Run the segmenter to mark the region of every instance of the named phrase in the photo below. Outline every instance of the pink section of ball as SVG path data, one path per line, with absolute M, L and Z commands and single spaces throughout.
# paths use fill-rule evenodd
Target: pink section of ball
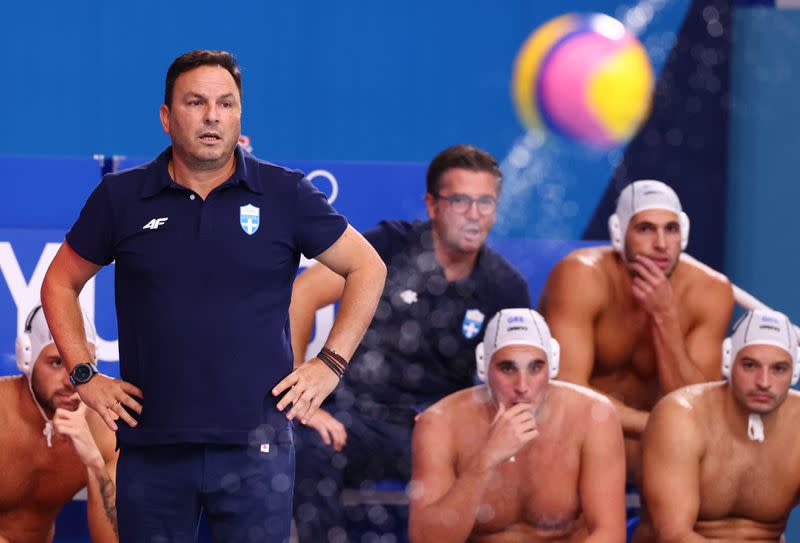
M 629 44 L 632 39 L 628 35 L 616 41 L 596 33 L 585 31 L 568 38 L 556 46 L 543 66 L 539 89 L 543 114 L 553 122 L 558 130 L 577 140 L 601 147 L 609 147 L 617 143 L 594 116 L 590 110 L 587 97 L 588 89 L 595 68 Z

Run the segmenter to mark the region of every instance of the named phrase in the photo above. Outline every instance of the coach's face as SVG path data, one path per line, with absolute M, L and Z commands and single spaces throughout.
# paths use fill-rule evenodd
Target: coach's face
M 425 197 L 427 209 L 435 236 L 445 249 L 456 253 L 472 254 L 477 252 L 484 243 L 496 219 L 496 201 L 498 197 L 497 180 L 493 174 L 485 171 L 476 171 L 460 168 L 451 168 L 441 175 L 439 194 L 435 195 L 428 193 Z
M 171 106 L 163 104 L 160 110 L 160 116 L 163 130 L 171 136 L 173 148 L 173 155 L 183 161 L 192 169 L 205 170 L 213 170 L 223 167 L 231 158 L 240 135 L 241 127 L 241 98 L 234 79 L 226 69 L 213 65 L 204 65 L 180 74 L 175 82 Z

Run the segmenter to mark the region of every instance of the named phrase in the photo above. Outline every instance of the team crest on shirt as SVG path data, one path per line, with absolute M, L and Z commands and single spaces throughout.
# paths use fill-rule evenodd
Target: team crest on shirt
M 485 316 L 479 309 L 470 309 L 466 311 L 462 325 L 462 332 L 465 338 L 470 339 L 474 338 L 480 331 L 485 318 Z
M 245 233 L 252 235 L 257 231 L 260 223 L 260 209 L 252 204 L 248 204 L 240 207 L 240 224 Z

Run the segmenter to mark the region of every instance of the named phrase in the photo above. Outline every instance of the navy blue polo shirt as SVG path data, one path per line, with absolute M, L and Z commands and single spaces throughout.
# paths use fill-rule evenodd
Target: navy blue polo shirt
M 336 398 L 339 407 L 355 407 L 363 411 L 388 411 L 390 416 L 423 409 L 448 394 L 474 384 L 476 346 L 482 340 L 484 328 L 493 315 L 501 309 L 512 307 L 531 307 L 531 300 L 526 280 L 505 258 L 486 245 L 480 250 L 475 267 L 467 278 L 449 283 L 435 257 L 430 222 L 383 221 L 374 229 L 365 234 L 387 265 L 388 273 L 384 289 L 374 318 L 352 360 Z
M 115 261 L 115 299 L 117 312 L 121 378 L 143 389 L 143 409 L 137 429 L 120 423 L 119 441 L 129 444 L 205 443 L 245 444 L 254 441 L 266 441 L 288 424 L 277 411 L 270 389 L 293 369 L 287 308 L 301 253 L 312 259 L 332 245 L 343 233 L 348 223 L 300 173 L 259 160 L 237 147 L 235 174 L 203 199 L 171 179 L 167 171 L 171 147 L 148 165 L 105 176 L 88 200 L 65 240 L 82 258 L 102 266 Z

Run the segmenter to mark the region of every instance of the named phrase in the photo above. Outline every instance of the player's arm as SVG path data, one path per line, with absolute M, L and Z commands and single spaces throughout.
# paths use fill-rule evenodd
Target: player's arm
M 691 409 L 680 396 L 680 391 L 661 399 L 652 412 L 643 439 L 643 488 L 645 500 L 653 525 L 658 543 L 696 543 L 708 541 L 694 531 L 700 507 L 700 463 L 702 455 L 702 439 L 692 417 Z
M 116 438 L 105 426 L 96 425 L 95 434 L 102 457 L 102 462 L 88 468 L 87 493 L 87 511 L 89 531 L 92 541 L 96 543 L 118 541 L 118 528 L 116 508 L 116 475 L 118 456 L 118 452 L 115 448 Z
M 665 393 L 687 385 L 719 379 L 720 347 L 733 310 L 733 299 L 729 282 L 711 270 L 703 270 L 692 286 L 687 302 L 691 306 L 692 318 L 691 327 L 685 338 L 681 328 L 677 305 L 670 281 L 655 263 L 645 257 L 639 256 L 629 264 L 638 276 L 633 281 L 633 293 L 651 316 L 651 327 L 661 386 Z M 692 265 L 692 257 L 682 257 L 682 266 Z M 705 268 L 701 263 L 695 265 Z
M 616 411 L 611 403 L 604 399 L 597 400 L 591 408 L 592 421 L 588 426 L 587 436 L 582 448 L 579 488 L 582 508 L 589 535 L 585 542 L 590 543 L 617 543 L 625 540 L 626 532 L 625 505 L 625 452 L 622 431 Z
M 386 275 L 386 266 L 369 242 L 349 225 L 344 232 L 334 244 L 318 256 L 317 260 L 344 279 L 339 311 L 325 345 L 346 359 L 349 360 L 362 338 L 373 316 L 383 288 Z M 298 416 L 303 422 L 309 419 L 338 383 L 338 376 L 317 357 L 301 365 L 273 388 L 273 394 L 278 395 L 287 390 L 277 406 L 280 411 L 292 404 L 287 416 L 290 420 Z
M 689 358 L 700 374 L 702 382 L 717 380 L 721 379 L 721 345 L 724 340 L 733 313 L 734 305 L 733 291 L 728 280 L 715 272 L 715 276 L 709 280 L 708 288 L 703 289 L 704 295 L 697 298 L 698 304 L 697 320 L 687 336 L 686 343 Z
M 438 406 L 434 406 L 420 416 L 416 423 L 412 440 L 412 456 L 413 460 L 412 481 L 409 493 L 410 501 L 409 534 L 413 543 L 429 542 L 433 543 L 464 542 L 473 530 L 478 507 L 487 485 L 499 466 L 535 438 L 538 432 L 532 405 L 520 403 L 507 409 L 501 405 L 480 450 L 466 463 L 466 467 L 456 475 L 455 470 L 457 452 L 453 442 L 453 429 L 469 422 L 466 416 L 457 421 L 437 411 Z M 455 405 L 452 409 L 456 413 L 461 406 Z
M 472 531 L 481 497 L 493 472 L 477 463 L 457 477 L 455 471 L 456 453 L 453 446 L 452 429 L 449 418 L 437 412 L 435 406 L 419 416 L 414 428 L 412 442 L 412 475 L 409 487 L 409 538 L 412 543 L 433 543 L 464 542 Z
M 108 429 L 98 415 L 89 409 L 81 402 L 77 410 L 73 411 L 60 408 L 56 410 L 53 419 L 54 428 L 57 434 L 69 438 L 76 453 L 86 470 L 87 480 L 87 511 L 89 531 L 93 542 L 118 542 L 117 521 L 115 503 L 115 483 L 117 456 L 115 449 L 115 434 Z
M 553 336 L 559 341 L 561 348 L 559 379 L 588 387 L 595 359 L 595 322 L 603 308 L 607 303 L 607 280 L 596 266 L 582 261 L 583 256 L 573 253 L 558 263 L 550 273 L 540 299 L 539 309 L 549 326 Z M 628 406 L 616 399 L 609 398 L 617 408 L 622 426 L 626 434 L 639 435 L 643 430 L 647 420 L 647 413 Z
M 68 243 L 64 242 L 59 249 L 44 278 L 41 290 L 41 299 L 45 315 L 51 332 L 67 371 L 71 372 L 75 365 L 95 360 L 88 348 L 78 297 L 86 282 L 98 272 L 101 267 L 85 259 L 73 250 Z M 132 396 L 143 397 L 141 390 L 129 383 L 107 377 L 101 374 L 93 377 L 89 382 L 77 386 L 76 389 L 83 402 L 98 413 L 112 430 L 117 430 L 116 420 L 121 418 L 133 428 L 138 422 L 121 406 L 126 406 L 137 413 L 141 413 L 141 405 Z

